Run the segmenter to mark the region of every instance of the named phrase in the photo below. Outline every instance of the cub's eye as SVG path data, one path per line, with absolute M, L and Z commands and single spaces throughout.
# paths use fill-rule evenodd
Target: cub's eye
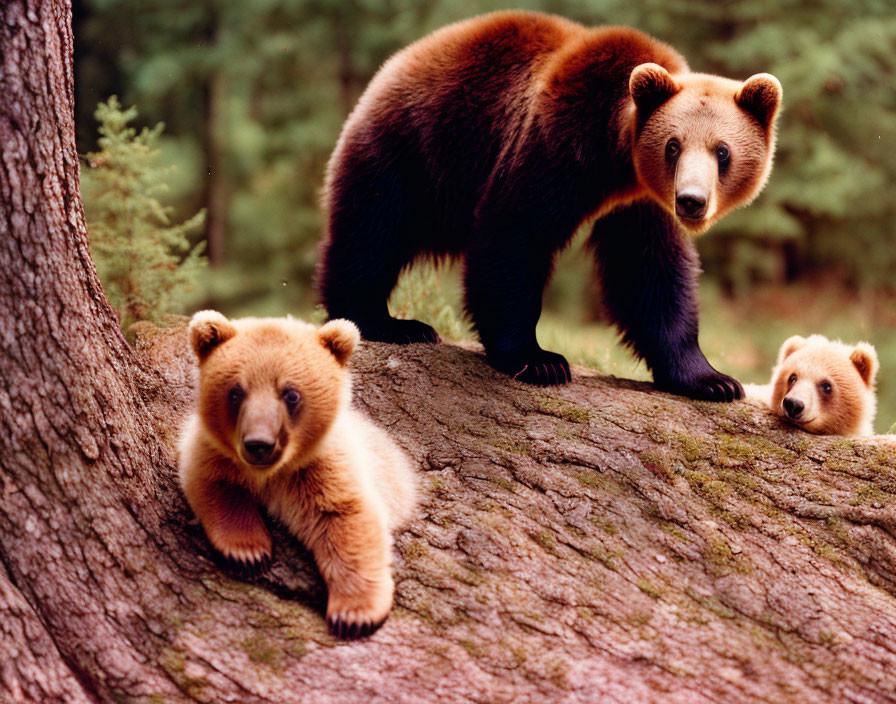
M 678 140 L 674 138 L 669 140 L 666 146 L 666 159 L 672 161 L 677 159 L 680 154 L 681 150 L 681 146 Z
M 294 413 L 297 410 L 301 403 L 301 394 L 293 388 L 289 387 L 282 391 L 281 396 L 290 414 Z
M 797 381 L 797 375 L 794 373 L 795 374 L 791 374 L 788 380 L 788 385 L 791 386 Z
M 235 410 L 239 408 L 246 394 L 238 384 L 231 388 L 228 394 L 227 402 L 231 409 Z
M 831 394 L 833 389 L 832 385 L 829 381 L 824 381 L 819 384 L 822 391 L 826 394 Z
M 720 167 L 724 167 L 728 165 L 731 156 L 729 147 L 725 143 L 720 143 L 715 150 L 718 163 L 719 163 Z

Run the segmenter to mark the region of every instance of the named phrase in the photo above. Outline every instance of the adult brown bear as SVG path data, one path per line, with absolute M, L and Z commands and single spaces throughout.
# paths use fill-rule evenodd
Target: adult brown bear
M 329 163 L 324 199 L 329 218 L 317 282 L 330 317 L 355 320 L 366 339 L 401 343 L 438 341 L 434 329 L 420 322 L 394 319 L 388 315 L 387 300 L 401 270 L 421 255 L 464 257 L 466 305 L 492 366 L 522 381 L 538 384 L 565 383 L 571 374 L 563 356 L 540 349 L 534 332 L 554 257 L 584 220 L 596 219 L 590 241 L 598 264 L 606 306 L 627 342 L 649 365 L 659 388 L 699 399 L 732 400 L 744 395 L 740 383 L 710 367 L 698 345 L 697 256 L 689 235 L 701 233 L 729 211 L 750 202 L 766 183 L 772 162 L 781 86 L 773 76 L 761 73 L 743 82 L 690 72 L 684 59 L 668 45 L 627 27 L 588 28 L 550 15 L 515 11 L 486 15 L 440 29 L 394 55 L 377 73 L 349 117 Z

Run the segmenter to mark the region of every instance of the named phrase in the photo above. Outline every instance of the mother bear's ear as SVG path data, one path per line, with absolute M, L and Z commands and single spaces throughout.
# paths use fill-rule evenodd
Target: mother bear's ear
M 774 120 L 781 102 L 783 91 L 780 83 L 776 77 L 767 73 L 760 73 L 748 78 L 735 96 L 736 104 L 751 114 L 760 124 L 764 129 L 768 128 Z
M 660 106 L 681 90 L 681 86 L 677 84 L 667 70 L 655 63 L 644 63 L 635 67 L 631 74 L 629 81 L 629 92 L 637 108 L 639 120 L 643 122 Z

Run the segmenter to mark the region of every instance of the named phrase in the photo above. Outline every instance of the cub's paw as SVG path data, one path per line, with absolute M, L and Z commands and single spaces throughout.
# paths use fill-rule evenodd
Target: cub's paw
M 214 560 L 219 567 L 225 571 L 238 577 L 245 579 L 251 579 L 262 575 L 269 569 L 272 563 L 272 556 L 269 554 L 265 555 L 258 559 L 253 560 L 229 557 L 215 551 L 213 554 Z
M 373 621 L 361 614 L 354 612 L 349 612 L 327 617 L 328 630 L 330 634 L 340 639 L 351 640 L 368 637 L 380 628 L 386 620 L 385 616 L 377 621 Z
M 365 593 L 342 596 L 331 594 L 328 601 L 326 617 L 329 631 L 334 636 L 344 639 L 354 639 L 366 637 L 375 632 L 385 621 L 392 607 L 394 587 L 390 577 L 387 582 L 373 586 Z
M 258 576 L 267 571 L 272 562 L 272 549 L 270 537 L 265 534 L 252 537 L 248 536 L 242 536 L 238 539 L 232 536 L 227 540 L 212 540 L 214 561 L 223 569 L 228 572 L 244 578 L 250 578 Z
M 390 318 L 388 320 L 370 324 L 363 324 L 359 326 L 364 339 L 371 341 L 384 342 L 398 344 L 428 343 L 436 343 L 440 342 L 439 336 L 431 326 L 416 320 L 406 320 Z
M 713 371 L 687 380 L 665 381 L 658 380 L 654 383 L 659 389 L 696 400 L 719 402 L 731 402 L 745 397 L 743 386 L 735 378 Z
M 489 356 L 489 362 L 496 369 L 522 382 L 538 386 L 549 386 L 566 384 L 571 381 L 571 371 L 567 361 L 561 354 L 540 350 L 529 353 L 522 353 L 515 355 L 495 355 Z

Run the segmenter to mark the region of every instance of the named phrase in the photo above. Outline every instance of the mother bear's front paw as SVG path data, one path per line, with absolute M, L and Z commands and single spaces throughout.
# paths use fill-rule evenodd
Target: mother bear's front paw
M 502 355 L 489 354 L 488 359 L 491 366 L 521 382 L 539 386 L 548 386 L 565 384 L 572 380 L 569 364 L 562 355 L 544 350 L 538 349 L 533 351 Z
M 683 375 L 676 378 L 664 378 L 655 374 L 655 386 L 661 390 L 697 400 L 720 402 L 729 402 L 744 398 L 744 390 L 741 384 L 734 378 L 716 371 L 709 366 L 709 370 L 687 376 Z
M 398 344 L 410 344 L 419 343 L 434 344 L 440 342 L 440 338 L 435 329 L 428 325 L 416 320 L 396 319 L 391 317 L 374 322 L 359 321 L 358 325 L 365 340 Z

